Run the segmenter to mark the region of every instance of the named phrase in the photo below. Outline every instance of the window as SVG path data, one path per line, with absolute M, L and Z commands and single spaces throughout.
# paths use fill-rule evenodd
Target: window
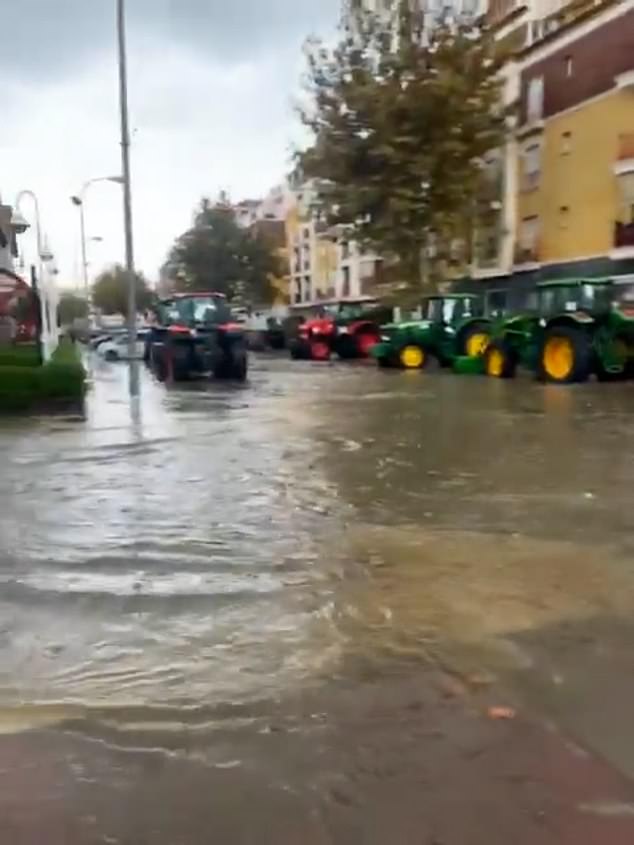
M 565 74 L 568 79 L 573 76 L 574 69 L 573 58 L 571 55 L 567 55 L 564 60 Z
M 351 281 L 350 268 L 346 266 L 343 269 L 342 276 L 343 274 L 342 297 L 349 297 L 350 295 Z
M 561 155 L 569 155 L 572 150 L 572 134 L 570 131 L 562 132 L 561 141 Z
M 518 236 L 518 247 L 516 253 L 516 263 L 524 263 L 538 261 L 539 216 L 531 216 L 523 219 L 520 224 Z
M 543 115 L 544 87 L 544 78 L 541 76 L 530 80 L 528 85 L 527 100 L 527 118 L 528 122 L 534 122 L 542 119 Z
M 539 185 L 541 169 L 541 149 L 539 144 L 533 144 L 525 149 L 523 158 L 524 162 L 524 177 L 523 184 L 524 190 L 535 190 Z

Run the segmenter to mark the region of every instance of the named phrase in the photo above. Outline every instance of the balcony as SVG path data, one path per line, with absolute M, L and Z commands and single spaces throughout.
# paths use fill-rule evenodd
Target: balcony
M 540 260 L 538 244 L 535 244 L 529 247 L 516 246 L 514 253 L 514 265 L 519 266 L 538 264 Z
M 622 176 L 634 172 L 634 133 L 619 134 L 616 161 L 614 162 L 613 169 L 615 176 Z
M 623 223 L 616 220 L 614 227 L 613 248 L 610 253 L 610 258 L 617 260 L 627 258 L 634 258 L 634 223 Z

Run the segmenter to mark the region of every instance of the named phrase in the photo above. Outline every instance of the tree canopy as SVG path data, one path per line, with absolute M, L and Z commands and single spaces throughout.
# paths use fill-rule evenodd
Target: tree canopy
M 92 299 L 94 306 L 106 314 L 117 314 L 128 315 L 128 283 L 126 270 L 120 265 L 116 265 L 111 269 L 106 271 L 97 278 L 92 290 Z M 154 295 L 142 274 L 136 273 L 136 287 L 137 307 L 139 311 L 147 310 L 153 299 Z
M 222 200 L 215 204 L 204 198 L 195 214 L 194 226 L 177 239 L 168 257 L 165 267 L 166 273 L 178 291 L 215 291 L 226 294 L 230 300 L 240 299 L 247 303 L 263 304 L 271 302 L 273 298 L 272 278 L 283 274 L 283 268 L 274 241 L 257 225 L 250 229 L 244 229 L 237 224 L 233 209 L 229 203 Z
M 356 238 L 390 258 L 397 258 L 400 277 L 414 286 L 427 280 L 421 255 L 441 257 L 454 238 L 470 239 L 468 231 L 483 179 L 483 158 L 504 143 L 507 116 L 502 104 L 498 49 L 491 35 L 479 27 L 445 23 L 426 28 L 423 16 L 412 11 L 407 0 L 401 0 L 391 25 L 369 12 L 357 10 L 354 28 L 332 49 L 317 41 L 307 46 L 309 101 L 301 116 L 312 133 L 312 144 L 298 155 L 297 174 L 318 184 L 318 209 L 328 224 L 347 224 Z
M 73 323 L 77 319 L 85 319 L 88 315 L 89 309 L 89 305 L 86 299 L 71 293 L 63 293 L 60 298 L 58 309 L 58 319 L 61 325 L 68 325 Z

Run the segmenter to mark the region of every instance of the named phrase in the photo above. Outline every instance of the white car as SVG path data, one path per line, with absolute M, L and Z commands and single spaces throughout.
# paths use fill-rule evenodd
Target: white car
M 128 335 L 123 335 L 101 343 L 97 349 L 98 355 L 108 361 L 129 360 Z M 144 358 L 146 334 L 138 332 L 135 347 L 134 358 L 140 360 Z

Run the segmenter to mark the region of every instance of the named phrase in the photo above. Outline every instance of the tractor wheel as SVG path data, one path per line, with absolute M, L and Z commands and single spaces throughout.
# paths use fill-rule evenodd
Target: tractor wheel
M 330 346 L 326 341 L 314 339 L 310 341 L 310 358 L 314 361 L 329 361 L 331 356 L 331 351 Z
M 248 370 L 248 356 L 247 349 L 241 344 L 233 348 L 231 352 L 230 378 L 243 382 L 246 381 Z
M 515 377 L 517 365 L 517 360 L 515 355 L 507 342 L 503 340 L 499 340 L 490 342 L 484 354 L 486 375 L 490 377 L 505 379 L 510 379 Z
M 476 322 L 468 326 L 461 334 L 459 344 L 459 355 L 464 355 L 470 357 L 479 357 L 484 354 L 491 338 L 490 331 L 490 326 L 486 323 L 480 323 Z
M 379 367 L 383 369 L 394 368 L 395 364 L 392 357 L 382 357 L 377 359 L 377 363 Z
M 362 331 L 355 335 L 354 337 L 356 344 L 357 356 L 361 358 L 366 358 L 370 357 L 371 349 L 380 342 L 380 337 L 378 333 L 374 331 Z
M 291 360 L 305 360 L 310 358 L 310 349 L 308 344 L 306 341 L 298 340 L 292 340 L 289 344 L 289 349 Z
M 602 382 L 607 382 L 622 381 L 632 376 L 632 348 L 626 338 L 618 337 L 612 340 L 609 355 L 610 363 L 606 362 L 601 356 L 597 355 L 596 362 L 596 371 L 598 380 Z
M 565 384 L 584 382 L 588 379 L 592 369 L 592 349 L 589 335 L 584 330 L 570 326 L 555 326 L 547 331 L 539 354 L 538 365 L 538 375 L 541 380 L 554 383 Z
M 346 334 L 340 334 L 336 339 L 335 346 L 335 350 L 338 357 L 342 360 L 353 360 L 361 357 L 357 336 Z
M 153 346 L 150 349 L 149 365 L 153 374 L 158 381 L 163 383 L 168 380 L 169 372 L 166 357 L 166 350 L 162 347 L 157 348 Z
M 429 356 L 426 350 L 422 347 L 416 344 L 408 344 L 401 349 L 398 356 L 399 364 L 402 369 L 410 370 L 415 369 L 424 369 L 427 365 L 429 361 Z

